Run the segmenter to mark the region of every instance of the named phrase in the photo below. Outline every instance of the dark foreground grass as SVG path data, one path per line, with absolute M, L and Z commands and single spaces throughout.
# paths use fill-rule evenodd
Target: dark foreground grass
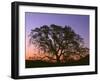
M 78 61 L 75 61 L 71 60 L 65 63 L 52 63 L 39 60 L 34 61 L 30 60 L 26 60 L 25 63 L 25 67 L 28 68 L 35 68 L 39 67 L 37 68 L 42 67 L 51 67 L 64 66 L 76 66 L 85 65 L 89 65 L 89 57 L 86 57 Z

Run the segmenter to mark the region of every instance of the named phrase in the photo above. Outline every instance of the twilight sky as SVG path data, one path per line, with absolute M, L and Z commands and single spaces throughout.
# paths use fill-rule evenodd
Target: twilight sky
M 85 46 L 88 47 L 89 47 L 89 16 L 87 15 L 80 15 L 66 14 L 58 14 L 44 13 L 38 13 L 30 12 L 26 12 L 25 15 L 25 21 L 26 33 L 26 37 L 27 39 L 25 40 L 28 40 L 28 37 L 27 37 L 29 34 L 32 28 L 33 29 L 37 27 L 39 27 L 43 25 L 49 25 L 54 24 L 62 26 L 69 25 L 67 26 L 71 26 L 72 29 L 83 38 L 84 38 Z
M 26 37 L 26 51 L 25 56 L 26 54 L 26 59 L 29 59 L 29 57 L 33 57 L 35 59 L 39 59 L 37 58 L 44 55 L 39 55 L 39 52 L 37 48 L 36 49 L 34 45 L 29 45 L 29 40 L 28 35 L 30 34 L 31 30 L 32 29 L 45 25 L 51 26 L 49 25 L 54 24 L 59 25 L 64 27 L 66 25 L 70 26 L 75 32 L 76 33 L 80 35 L 84 40 L 85 44 L 85 46 L 89 48 L 89 16 L 87 15 L 82 15 L 66 14 L 55 14 L 51 13 L 53 14 L 49 13 L 39 13 L 29 12 L 25 12 L 25 21 Z

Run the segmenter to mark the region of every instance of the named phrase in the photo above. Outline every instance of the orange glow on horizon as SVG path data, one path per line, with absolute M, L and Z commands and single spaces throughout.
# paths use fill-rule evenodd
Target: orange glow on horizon
M 46 54 L 42 53 L 42 51 L 41 51 L 33 45 L 30 44 L 29 46 L 28 40 L 27 38 L 26 45 L 26 49 L 25 60 L 42 60 L 43 62 L 43 60 L 51 62 L 55 62 L 57 60 L 51 60 L 47 58 L 48 56 L 54 58 L 52 59 L 56 59 L 56 57 L 54 56 L 49 55 L 51 54 L 44 53 Z M 76 61 L 81 59 L 82 58 L 78 55 L 80 54 L 72 54 L 65 60 L 70 60 L 71 59 Z M 63 58 L 65 57 L 61 56 L 60 60 L 64 61 L 63 60 Z M 46 56 L 47 56 L 47 57 L 46 58 Z

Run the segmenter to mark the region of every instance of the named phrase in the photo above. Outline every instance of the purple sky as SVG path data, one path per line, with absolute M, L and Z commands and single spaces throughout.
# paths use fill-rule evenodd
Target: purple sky
M 56 24 L 56 25 L 65 26 L 66 25 L 71 26 L 72 29 L 83 38 L 84 38 L 85 46 L 88 47 L 89 47 L 89 16 L 87 15 L 79 15 L 65 14 L 58 14 L 44 13 L 37 13 L 31 12 L 33 13 L 29 12 L 26 12 L 25 15 L 25 21 L 26 25 L 25 23 L 26 31 L 26 36 L 28 36 L 32 28 L 33 29 L 37 27 L 39 27 L 43 25 L 47 25 Z

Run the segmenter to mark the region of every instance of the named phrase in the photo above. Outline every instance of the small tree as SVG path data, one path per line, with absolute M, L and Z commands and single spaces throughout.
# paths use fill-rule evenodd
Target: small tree
M 49 57 L 48 55 L 48 59 L 52 58 L 51 57 L 52 54 L 52 57 L 56 57 L 56 59 L 55 59 L 57 63 L 60 63 L 61 61 L 61 56 L 64 56 L 62 57 L 69 55 L 73 53 L 74 54 L 78 52 L 79 50 L 77 49 L 81 48 L 84 43 L 83 40 L 84 39 L 79 36 L 81 35 L 76 34 L 73 29 L 69 26 L 66 26 L 64 27 L 53 24 L 49 26 L 45 25 L 42 26 L 38 28 L 32 29 L 30 35 L 30 43 L 34 44 L 39 50 L 45 52 L 43 53 L 47 53 L 51 56 Z

